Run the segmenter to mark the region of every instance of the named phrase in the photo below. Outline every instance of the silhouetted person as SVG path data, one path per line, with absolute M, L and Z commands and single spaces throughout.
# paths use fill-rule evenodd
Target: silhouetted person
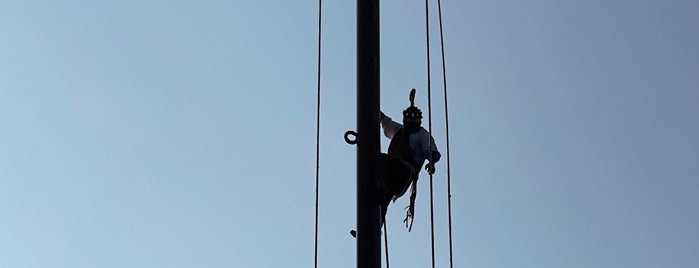
M 422 118 L 422 112 L 414 104 L 415 88 L 410 91 L 411 105 L 403 111 L 403 124 L 397 123 L 381 112 L 380 123 L 385 136 L 391 140 L 388 150 L 388 154 L 381 154 L 380 159 L 387 163 L 388 169 L 385 184 L 385 194 L 382 206 L 382 222 L 385 222 L 385 216 L 389 203 L 404 195 L 408 188 L 412 185 L 410 193 L 410 204 L 407 211 L 405 221 L 407 227 L 409 219 L 411 229 L 414 212 L 418 176 L 425 160 L 429 160 L 424 169 L 431 175 L 435 172 L 435 164 L 440 160 L 441 156 L 430 133 L 421 126 Z M 383 182 L 379 182 L 379 188 L 383 188 Z
M 385 136 L 391 140 L 387 154 L 381 153 L 378 160 L 377 169 L 378 180 L 377 184 L 382 196 L 382 225 L 385 224 L 385 217 L 389 204 L 405 194 L 410 187 L 410 201 L 404 222 L 411 230 L 419 173 L 426 160 L 430 160 L 425 167 L 426 171 L 431 175 L 435 172 L 435 164 L 440 160 L 441 156 L 429 132 L 421 126 L 422 118 L 422 112 L 414 104 L 415 88 L 410 91 L 411 105 L 403 111 L 403 124 L 397 123 L 381 111 L 380 122 Z M 356 237 L 356 230 L 350 230 L 351 235 Z

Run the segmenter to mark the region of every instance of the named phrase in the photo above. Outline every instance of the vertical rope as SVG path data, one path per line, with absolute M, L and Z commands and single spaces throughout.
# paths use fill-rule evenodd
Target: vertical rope
M 447 89 L 446 69 L 445 56 L 444 41 L 442 17 L 441 0 L 437 0 L 438 5 L 440 40 L 441 50 L 442 72 L 444 95 L 444 105 L 446 133 L 446 142 L 447 164 L 447 182 L 448 204 L 448 208 L 449 246 L 450 268 L 453 268 L 452 225 L 451 187 L 450 164 L 450 151 L 449 128 L 448 106 Z
M 321 93 L 321 44 L 322 0 L 318 0 L 318 40 L 317 57 L 317 94 L 316 139 L 316 160 L 315 183 L 315 228 L 314 251 L 314 267 L 318 268 L 318 236 L 319 200 L 319 150 L 320 128 L 320 111 L 321 99 L 320 101 Z
M 444 121 L 446 126 L 447 146 L 447 202 L 449 217 L 449 267 L 454 268 L 454 256 L 452 248 L 452 242 L 451 211 L 451 161 L 449 155 L 449 102 L 447 98 L 447 66 L 444 54 L 444 32 L 442 24 L 442 0 L 437 0 L 437 5 L 439 12 L 439 38 L 442 54 L 442 85 L 444 88 Z
M 431 104 L 431 88 L 430 51 L 430 47 L 429 20 L 429 0 L 425 0 L 425 25 L 426 32 L 427 76 L 428 110 L 429 134 L 429 138 L 428 142 L 429 146 L 429 160 L 431 165 L 433 163 L 432 154 L 432 143 L 431 139 L 432 127 Z M 434 175 L 430 174 L 430 200 L 431 244 L 432 268 L 436 267 L 435 266 L 435 259 L 434 226 L 434 215 L 433 192 L 433 176 Z

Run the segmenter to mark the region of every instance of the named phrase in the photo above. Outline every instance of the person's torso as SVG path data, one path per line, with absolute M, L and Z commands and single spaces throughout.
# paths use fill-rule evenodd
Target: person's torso
M 408 133 L 404 129 L 400 129 L 391 140 L 388 150 L 388 154 L 406 161 L 415 167 L 416 171 L 420 169 L 424 163 L 426 153 L 429 148 L 424 148 L 422 139 L 426 139 L 426 131 L 422 130 L 412 133 Z

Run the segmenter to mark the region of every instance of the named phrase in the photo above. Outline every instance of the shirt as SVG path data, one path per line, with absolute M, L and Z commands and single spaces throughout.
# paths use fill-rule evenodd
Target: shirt
M 430 158 L 430 149 L 431 149 L 435 158 L 431 160 L 435 163 L 439 161 L 440 155 L 433 138 L 430 135 L 428 131 L 421 127 L 416 133 L 411 133 L 409 136 L 409 143 L 414 155 L 410 156 L 414 163 L 419 165 L 415 168 L 420 168 L 426 160 Z M 394 121 L 390 117 L 386 116 L 381 121 L 381 126 L 384 131 L 384 135 L 391 140 L 397 132 L 403 128 L 403 125 Z M 408 157 L 407 155 L 402 157 Z

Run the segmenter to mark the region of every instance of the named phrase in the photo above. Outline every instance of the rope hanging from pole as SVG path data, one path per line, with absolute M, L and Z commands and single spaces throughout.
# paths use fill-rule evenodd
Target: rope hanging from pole
M 315 224 L 314 255 L 314 267 L 318 268 L 318 229 L 319 207 L 319 154 L 320 126 L 321 84 L 321 43 L 322 9 L 322 0 L 318 0 L 318 33 L 317 64 L 317 99 L 316 132 L 316 160 L 315 183 Z
M 448 111 L 447 83 L 446 74 L 446 70 L 445 55 L 442 16 L 441 0 L 437 0 L 438 5 L 440 40 L 441 50 L 442 72 L 444 95 L 444 105 L 446 137 L 447 179 L 448 212 L 448 224 L 449 246 L 450 268 L 453 268 L 452 226 L 451 187 L 450 164 L 449 120 Z
M 429 126 L 428 132 L 431 138 L 432 132 L 431 93 L 431 84 L 430 55 L 430 47 L 429 20 L 429 0 L 425 0 L 425 21 L 426 41 L 427 83 L 428 118 Z M 429 182 L 430 186 L 430 216 L 431 238 L 431 252 L 432 260 L 431 258 L 432 268 L 436 267 L 435 266 L 434 223 L 434 214 L 433 191 L 433 174 L 430 174 L 430 178 Z M 429 152 L 432 152 L 431 143 L 432 142 L 428 142 L 429 146 Z M 433 164 L 432 154 L 430 154 L 429 161 Z

